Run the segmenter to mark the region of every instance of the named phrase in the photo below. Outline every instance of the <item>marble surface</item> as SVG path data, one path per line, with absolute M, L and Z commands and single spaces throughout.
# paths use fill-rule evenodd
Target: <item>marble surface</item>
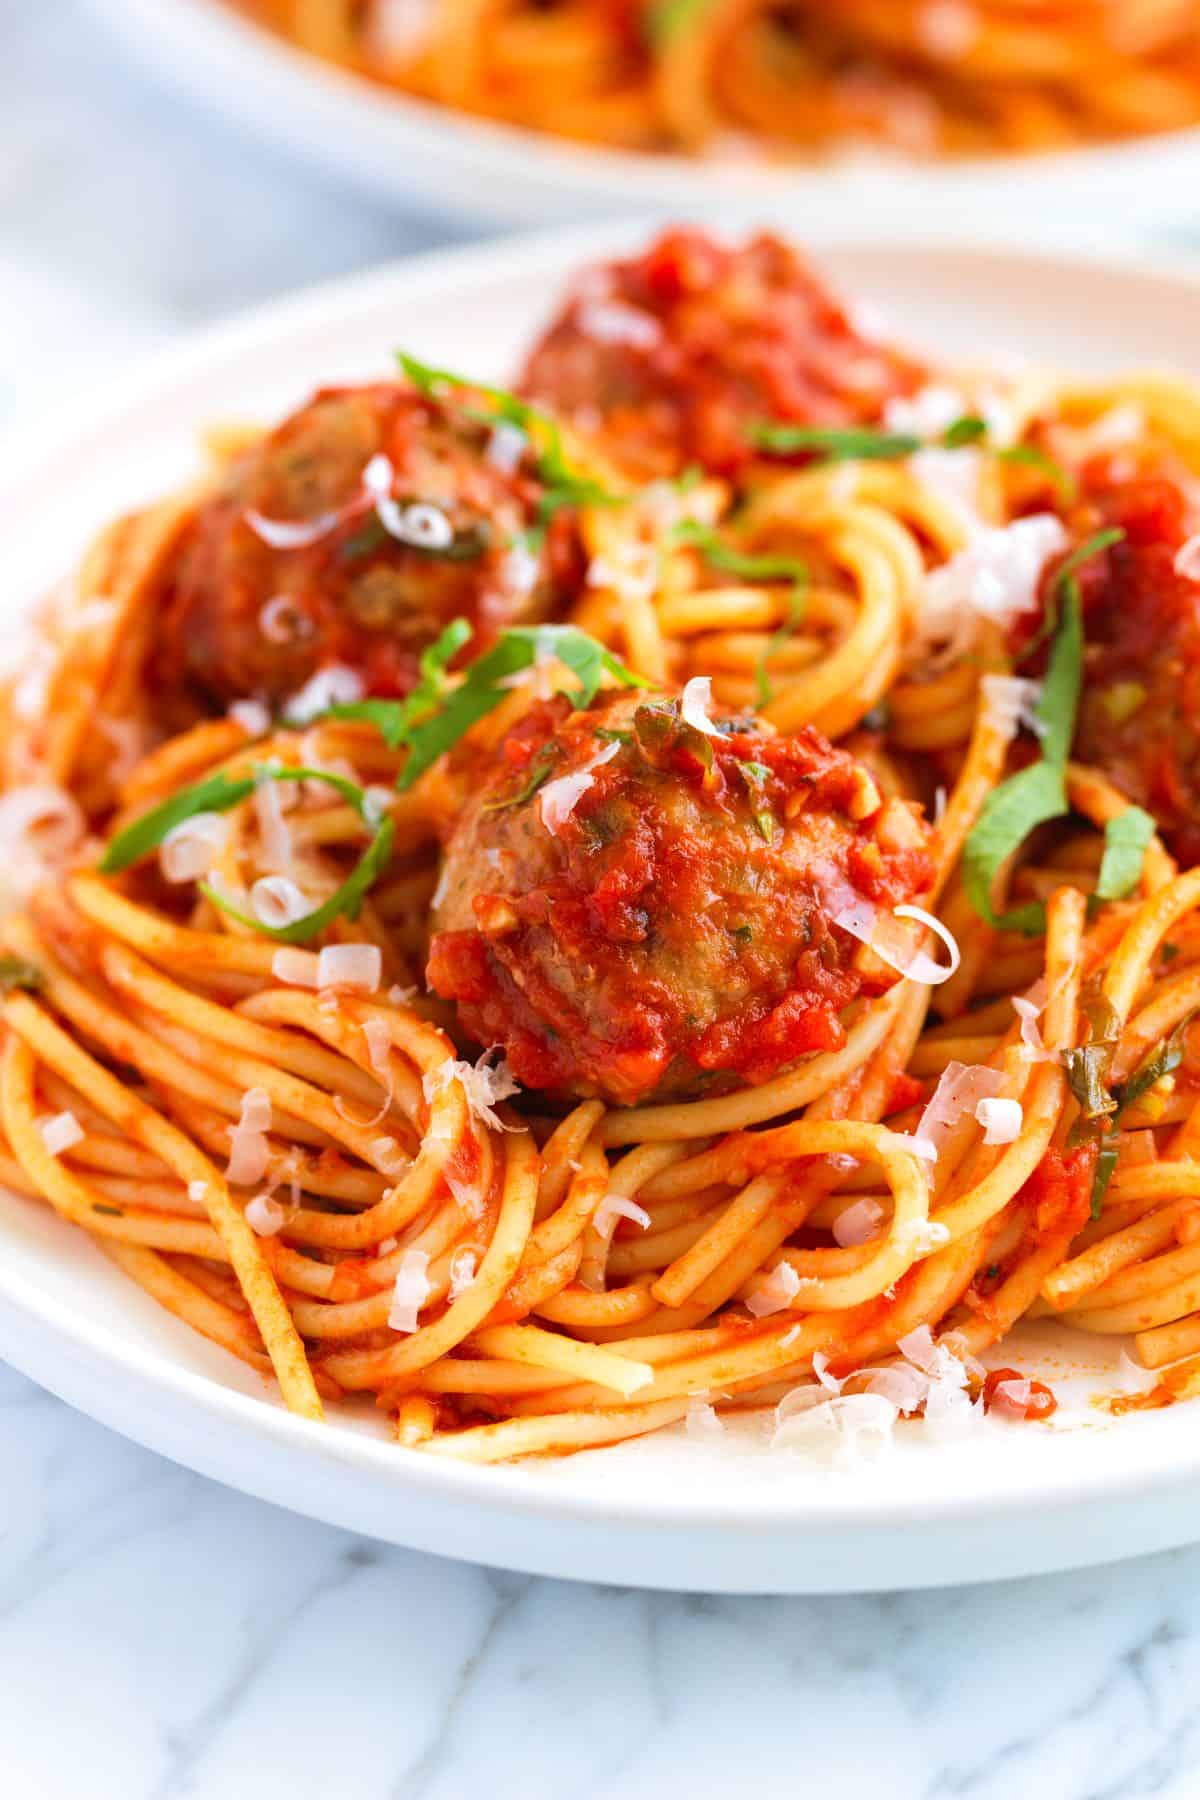
M 1184 1800 L 1200 1793 L 1200 1549 L 1063 1577 L 938 1593 L 805 1601 L 675 1598 L 526 1579 L 382 1548 L 228 1492 L 112 1436 L 0 1367 L 0 1794 L 7 1800 L 456 1800 L 486 1790 L 490 1800 L 646 1800 L 669 1793 L 726 1800 L 758 1790 L 852 1800 L 878 1789 L 893 1799 Z M 132 353 L 208 318 L 310 280 L 440 241 L 433 227 L 397 218 L 190 113 L 122 64 L 85 8 L 68 0 L 0 0 L 0 422 L 12 423 L 70 395 Z

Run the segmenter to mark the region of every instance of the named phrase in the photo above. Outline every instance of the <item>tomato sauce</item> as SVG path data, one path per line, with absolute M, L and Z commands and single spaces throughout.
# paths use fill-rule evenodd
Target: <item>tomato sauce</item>
M 806 1053 L 837 1048 L 845 1039 L 840 1015 L 852 999 L 895 978 L 867 980 L 857 965 L 859 946 L 830 917 L 829 887 L 888 906 L 921 893 L 932 879 L 924 828 L 901 802 L 876 802 L 867 817 L 854 822 L 845 811 L 862 791 L 863 770 L 811 730 L 778 738 L 739 722 L 714 738 L 683 722 L 676 703 L 622 695 L 571 715 L 564 699 L 536 708 L 510 736 L 494 772 L 450 839 L 427 972 L 432 990 L 458 1003 L 460 1018 L 480 1043 L 501 1042 L 522 1085 L 603 1095 L 628 1105 L 648 1096 L 718 1091 L 732 1082 L 762 1082 Z M 565 816 L 554 812 L 555 788 L 566 779 L 572 798 Z M 893 848 L 899 808 L 909 842 Z
M 827 290 L 805 259 L 777 238 L 763 233 L 737 248 L 727 248 L 696 229 L 666 231 L 642 256 L 587 270 L 527 362 L 523 390 L 601 440 L 607 453 L 641 475 L 670 475 L 696 463 L 713 473 L 735 476 L 758 455 L 748 431 L 757 422 L 840 426 L 877 423 L 889 398 L 912 393 L 928 379 L 923 365 L 868 333 Z

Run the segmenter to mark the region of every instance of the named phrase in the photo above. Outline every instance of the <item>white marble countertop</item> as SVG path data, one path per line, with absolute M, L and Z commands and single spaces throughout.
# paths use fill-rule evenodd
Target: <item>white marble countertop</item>
M 1182 1800 L 1200 1793 L 1200 1549 L 1062 1577 L 931 1594 L 783 1601 L 646 1595 L 521 1578 L 384 1548 L 245 1499 L 115 1438 L 0 1366 L 0 1795 L 15 1800 L 458 1800 L 482 1790 L 493 1800 L 647 1800 L 670 1793 L 731 1800 L 754 1791 L 854 1800 L 878 1789 L 891 1799 Z M 302 283 L 440 240 L 431 226 L 403 221 L 253 145 L 233 141 L 125 68 L 85 9 L 70 0 L 0 0 L 0 422 L 13 423 L 142 348 L 208 318 Z

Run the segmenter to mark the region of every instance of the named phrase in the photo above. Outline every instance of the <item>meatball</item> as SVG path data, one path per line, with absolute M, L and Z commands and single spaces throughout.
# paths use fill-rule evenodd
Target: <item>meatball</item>
M 787 737 L 751 720 L 722 720 L 713 736 L 686 689 L 683 701 L 621 694 L 574 713 L 565 697 L 536 705 L 502 742 L 496 761 L 452 831 L 435 906 L 427 975 L 432 990 L 457 1004 L 460 1023 L 482 1045 L 502 1044 L 518 1082 L 561 1095 L 598 1096 L 617 1104 L 700 1094 L 763 1081 L 807 1053 L 842 1044 L 841 1011 L 862 992 L 878 991 L 894 978 L 831 919 L 850 893 L 886 907 L 921 894 L 933 878 L 924 825 L 904 802 L 882 802 L 868 771 L 809 727 Z
M 1153 450 L 1140 458 L 1126 451 L 1090 462 L 1082 472 L 1080 501 L 1068 522 L 1079 545 L 1098 530 L 1116 526 L 1125 538 L 1086 560 L 1078 571 L 1085 632 L 1084 677 L 1073 748 L 1077 758 L 1100 769 L 1125 794 L 1153 814 L 1174 854 L 1188 867 L 1200 862 L 1200 539 L 1184 554 L 1200 525 L 1187 471 Z M 1047 596 L 1054 590 L 1053 568 L 1044 586 Z
M 497 435 L 468 396 L 435 401 L 398 382 L 324 390 L 229 466 L 200 512 L 183 549 L 164 623 L 165 651 L 159 673 L 164 687 L 187 681 L 215 699 L 287 696 L 324 665 L 342 663 L 359 673 L 368 692 L 404 694 L 416 679 L 419 654 L 449 621 L 463 615 L 475 625 L 483 646 L 505 624 L 551 612 L 580 580 L 582 561 L 571 516 L 562 511 L 531 540 L 520 538 L 536 521 L 541 488 L 530 452 L 507 426 Z
M 838 426 L 879 422 L 888 399 L 912 393 L 926 381 L 925 370 L 905 355 L 864 335 L 797 252 L 775 237 L 760 234 L 738 249 L 726 249 L 695 230 L 673 230 L 662 236 L 640 257 L 591 269 L 577 280 L 563 308 L 528 358 L 523 380 L 526 393 L 567 417 L 581 434 L 596 436 L 611 459 L 642 477 L 672 475 L 695 463 L 716 474 L 736 475 L 755 454 L 746 427 L 765 420 Z

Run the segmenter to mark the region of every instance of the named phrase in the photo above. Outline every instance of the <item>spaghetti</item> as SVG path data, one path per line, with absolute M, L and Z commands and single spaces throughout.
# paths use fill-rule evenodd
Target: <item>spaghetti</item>
M 552 7 L 500 0 L 240 0 L 248 12 L 312 54 L 439 104 L 559 136 L 634 150 L 776 156 L 875 145 L 913 155 L 1043 151 L 1077 143 L 1183 128 L 1200 118 L 1200 27 L 1191 0 L 789 0 L 558 0 Z
M 1036 1420 L 1054 1406 L 1044 1386 L 974 1360 L 1031 1315 L 1133 1340 L 1161 1405 L 1200 1386 L 1200 872 L 1193 840 L 1200 729 L 1191 645 L 1200 611 L 1200 398 L 1182 382 L 1145 376 L 1099 384 L 938 371 L 859 336 L 794 252 L 762 240 L 729 252 L 678 232 L 581 284 L 611 310 L 598 332 L 573 293 L 529 360 L 524 398 L 406 358 L 395 382 L 322 395 L 272 434 L 243 436 L 193 488 L 111 527 L 39 621 L 37 640 L 6 694 L 4 817 L 12 908 L 1 924 L 0 1179 L 82 1229 L 163 1307 L 276 1383 L 289 1408 L 318 1419 L 324 1400 L 371 1396 L 406 1446 L 481 1463 L 612 1442 L 677 1422 L 712 1430 L 720 1409 L 777 1405 L 781 1436 L 852 1443 L 909 1414 L 966 1421 L 986 1405 Z M 686 281 L 718 256 L 721 279 Z

